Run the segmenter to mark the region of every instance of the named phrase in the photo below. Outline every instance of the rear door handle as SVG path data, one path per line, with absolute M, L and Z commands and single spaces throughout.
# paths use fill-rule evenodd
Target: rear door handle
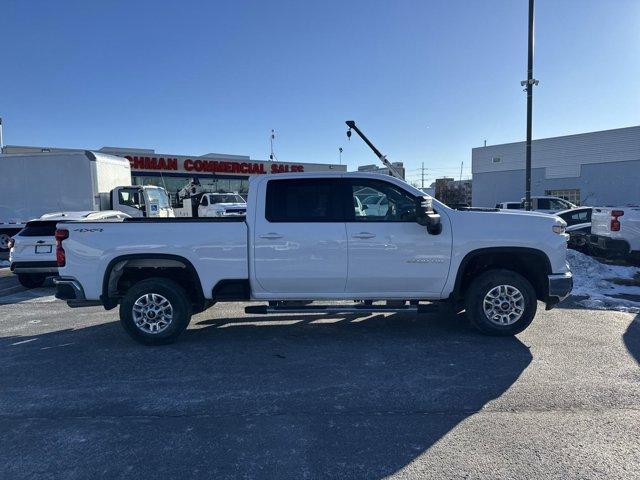
M 368 239 L 373 238 L 377 235 L 367 232 L 362 232 L 352 235 L 353 238 L 362 239 Z
M 35 242 L 38 244 L 43 244 L 46 242 L 43 240 L 39 240 Z
M 259 238 L 271 240 L 274 239 L 279 239 L 283 237 L 283 236 L 284 235 L 272 232 L 270 233 L 259 235 Z

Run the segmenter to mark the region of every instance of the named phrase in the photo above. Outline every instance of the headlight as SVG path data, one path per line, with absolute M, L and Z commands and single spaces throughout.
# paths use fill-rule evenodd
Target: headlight
M 566 224 L 562 224 L 558 225 L 554 225 L 552 228 L 554 233 L 559 234 L 564 234 L 566 229 Z

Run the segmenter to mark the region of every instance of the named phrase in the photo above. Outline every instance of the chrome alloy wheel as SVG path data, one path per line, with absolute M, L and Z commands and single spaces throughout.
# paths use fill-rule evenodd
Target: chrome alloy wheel
M 165 330 L 171 324 L 173 317 L 173 308 L 170 302 L 164 296 L 154 293 L 147 293 L 136 300 L 132 308 L 132 314 L 134 322 L 138 329 L 146 333 L 157 334 Z
M 515 287 L 508 285 L 500 285 L 491 289 L 485 296 L 483 302 L 483 309 L 486 316 L 489 320 L 498 325 L 505 326 L 511 325 L 516 322 L 522 317 L 525 307 L 525 301 L 521 292 Z

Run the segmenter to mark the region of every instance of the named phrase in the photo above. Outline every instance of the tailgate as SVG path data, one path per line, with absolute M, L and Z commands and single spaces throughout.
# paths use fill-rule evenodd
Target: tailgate
M 591 233 L 595 235 L 611 237 L 613 236 L 610 229 L 611 215 L 612 208 L 604 207 L 593 208 L 591 224 Z

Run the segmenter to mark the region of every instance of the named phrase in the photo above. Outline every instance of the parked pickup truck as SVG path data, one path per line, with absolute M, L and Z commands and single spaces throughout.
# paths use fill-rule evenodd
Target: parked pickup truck
M 66 300 L 71 307 L 100 304 L 109 310 L 119 305 L 121 324 L 133 338 L 144 344 L 171 343 L 188 325 L 192 315 L 222 301 L 261 301 L 267 304 L 246 306 L 247 313 L 322 312 L 339 313 L 403 311 L 429 311 L 443 301 L 465 312 L 472 323 L 485 334 L 513 335 L 525 329 L 533 320 L 539 299 L 551 308 L 570 293 L 573 280 L 566 261 L 566 223 L 558 217 L 535 213 L 500 213 L 493 211 L 454 211 L 401 180 L 388 176 L 360 173 L 303 173 L 256 176 L 251 178 L 246 217 L 148 219 L 135 217 L 118 223 L 86 222 L 57 224 L 57 259 L 60 277 L 55 280 L 57 298 Z M 389 199 L 385 214 L 371 215 L 357 208 L 353 195 L 365 188 Z M 309 302 L 320 301 L 355 301 L 320 305 Z
M 591 233 L 589 240 L 591 248 L 595 253 L 607 256 L 620 256 L 625 257 L 634 262 L 640 262 L 640 206 L 624 206 L 622 207 L 597 207 L 593 209 Z

